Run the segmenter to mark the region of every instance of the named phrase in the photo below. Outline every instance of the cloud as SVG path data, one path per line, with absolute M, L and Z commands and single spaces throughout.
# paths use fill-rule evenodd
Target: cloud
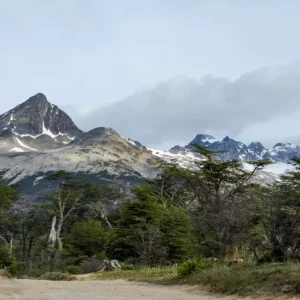
M 280 128 L 283 121 L 286 128 L 290 128 L 289 136 L 299 135 L 300 123 L 297 118 L 292 118 L 289 124 L 289 117 L 296 112 L 300 111 L 300 63 L 296 63 L 283 66 L 266 67 L 243 75 L 235 80 L 231 80 L 209 76 L 197 81 L 183 76 L 179 76 L 150 88 L 144 89 L 122 101 L 105 106 L 90 113 L 84 123 L 90 127 L 105 126 L 114 128 L 123 136 L 130 137 L 150 146 L 169 145 L 188 142 L 198 133 L 210 133 L 218 136 L 227 135 L 240 138 L 244 140 L 248 140 L 246 135 L 255 137 L 255 131 L 259 137 L 271 144 L 270 133 L 279 140 L 286 138 Z M 276 136 L 276 131 L 280 132 L 280 136 Z M 264 126 L 267 130 L 262 134 Z M 282 122 L 276 123 L 277 118 Z

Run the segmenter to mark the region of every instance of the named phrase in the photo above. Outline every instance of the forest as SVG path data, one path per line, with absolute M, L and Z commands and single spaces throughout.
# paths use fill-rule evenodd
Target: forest
M 134 269 L 144 265 L 150 268 L 176 266 L 177 279 L 193 276 L 202 269 L 216 268 L 217 265 L 228 268 L 239 268 L 297 263 L 300 257 L 300 158 L 294 158 L 291 162 L 295 167 L 271 185 L 259 185 L 254 177 L 271 161 L 252 161 L 253 171 L 243 169 L 242 164 L 236 160 L 222 160 L 219 155 L 198 145 L 193 145 L 205 159 L 195 159 L 189 169 L 180 168 L 176 162 L 160 163 L 159 167 L 161 171 L 156 178 L 133 187 L 130 194 L 125 194 L 119 187 L 111 185 L 100 185 L 78 181 L 77 177 L 62 170 L 51 175 L 47 179 L 56 183 L 56 192 L 44 195 L 38 204 L 33 205 L 23 200 L 17 186 L 10 186 L 2 179 L 0 183 L 0 268 L 8 271 L 14 276 L 20 278 L 39 278 L 50 273 L 81 274 L 100 271 L 103 260 L 118 260 L 124 269 Z

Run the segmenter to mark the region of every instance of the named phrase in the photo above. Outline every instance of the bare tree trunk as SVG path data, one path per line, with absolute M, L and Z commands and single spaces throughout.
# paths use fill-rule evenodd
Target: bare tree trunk
M 56 216 L 54 216 L 52 222 L 52 224 L 49 236 L 49 243 L 50 247 L 54 247 L 56 242 L 56 229 L 55 231 L 56 224 L 56 220 L 57 222 Z
M 110 229 L 111 227 L 112 229 L 112 226 L 108 219 L 106 215 L 105 214 L 103 218 Z
M 13 244 L 14 238 L 13 236 L 10 240 L 10 244 L 9 242 L 10 246 L 10 252 L 12 255 L 13 251 Z
M 60 219 L 59 221 L 56 232 L 56 238 L 58 245 L 59 252 L 60 251 L 62 251 L 63 247 L 62 239 L 60 235 L 61 233 L 63 223 Z

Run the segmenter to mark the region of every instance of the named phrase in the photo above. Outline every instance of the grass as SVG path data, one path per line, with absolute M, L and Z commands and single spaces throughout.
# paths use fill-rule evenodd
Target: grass
M 211 286 L 214 291 L 222 293 L 246 295 L 260 293 L 291 293 L 296 294 L 300 293 L 300 264 L 268 264 L 259 266 L 250 265 L 231 267 L 221 265 L 217 265 L 210 269 L 200 270 L 189 276 L 182 279 L 178 279 L 178 283 L 185 284 L 198 284 Z
M 122 279 L 131 281 L 155 283 L 160 284 L 182 284 L 210 286 L 213 291 L 220 293 L 245 295 L 262 294 L 266 293 L 277 294 L 285 293 L 296 294 L 300 294 L 300 264 L 293 263 L 279 264 L 272 263 L 258 266 L 253 264 L 248 264 L 230 267 L 223 264 L 216 264 L 209 268 L 197 269 L 190 275 L 186 276 L 178 275 L 178 267 L 157 267 L 153 268 L 147 267 L 142 267 L 134 269 L 123 269 L 112 272 L 95 273 L 89 280 L 113 280 Z
M 123 279 L 131 281 L 148 282 L 157 283 L 161 283 L 168 282 L 176 278 L 177 274 L 177 267 L 152 267 L 154 268 L 146 267 L 136 268 L 138 269 L 129 270 L 119 269 L 113 272 L 106 272 L 96 273 L 88 279 L 95 280 L 112 280 Z
M 42 280 L 59 281 L 70 281 L 75 280 L 77 279 L 73 276 L 65 273 L 57 272 L 48 272 L 44 274 L 38 279 Z
M 0 269 L 0 279 L 11 279 L 13 278 L 11 274 L 8 270 L 2 269 Z

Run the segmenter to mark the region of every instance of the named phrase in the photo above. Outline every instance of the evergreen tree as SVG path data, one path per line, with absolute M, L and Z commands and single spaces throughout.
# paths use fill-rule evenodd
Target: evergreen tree
M 89 221 L 75 223 L 71 232 L 67 238 L 66 244 L 66 248 L 70 255 L 74 257 L 83 257 L 85 256 L 89 258 L 95 256 L 99 257 L 103 257 L 106 249 L 107 241 L 109 232 L 103 228 L 100 221 L 92 220 L 87 220 Z
M 129 259 L 150 264 L 157 263 L 168 263 L 180 261 L 189 256 L 191 241 L 191 228 L 188 215 L 185 210 L 179 208 L 167 207 L 161 204 L 155 195 L 153 195 L 151 185 L 141 185 L 133 188 L 133 192 L 136 198 L 132 200 L 128 200 L 121 206 L 121 217 L 117 228 L 115 232 L 116 236 L 114 247 L 114 256 L 122 260 L 127 260 Z M 147 251 L 151 248 L 151 251 Z

